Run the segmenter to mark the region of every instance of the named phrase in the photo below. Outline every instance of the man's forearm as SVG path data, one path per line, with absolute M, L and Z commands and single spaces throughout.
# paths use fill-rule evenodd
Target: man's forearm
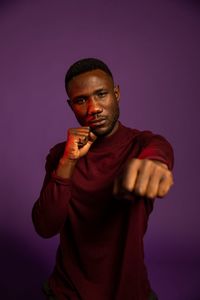
M 63 158 L 60 159 L 57 169 L 55 170 L 55 174 L 60 177 L 64 179 L 69 179 L 71 178 L 75 168 L 77 161 L 78 160 L 74 160 L 63 157 Z
M 68 215 L 68 208 L 71 197 L 71 181 L 67 179 L 63 179 L 59 177 L 52 173 L 52 178 L 46 186 L 42 191 L 39 198 L 35 203 L 32 212 L 32 217 L 34 225 L 36 230 L 39 235 L 46 238 L 54 236 L 60 232 L 65 222 Z

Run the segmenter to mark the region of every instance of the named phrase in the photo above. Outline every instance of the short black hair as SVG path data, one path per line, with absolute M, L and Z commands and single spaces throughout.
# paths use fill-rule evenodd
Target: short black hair
M 110 70 L 106 64 L 102 61 L 96 58 L 85 58 L 75 62 L 75 63 L 71 65 L 66 74 L 65 79 L 65 84 L 66 92 L 68 89 L 68 84 L 74 77 L 87 72 L 94 70 L 99 69 L 103 71 L 109 75 L 112 79 L 113 81 L 113 76 Z

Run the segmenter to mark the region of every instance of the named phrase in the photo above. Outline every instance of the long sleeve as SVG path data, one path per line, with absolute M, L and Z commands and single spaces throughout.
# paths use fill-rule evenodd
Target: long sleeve
M 139 142 L 142 147 L 141 151 L 138 158 L 141 159 L 146 159 L 157 160 L 161 162 L 166 164 L 170 170 L 172 170 L 174 163 L 174 155 L 173 150 L 169 142 L 163 137 L 159 135 L 155 135 L 153 134 L 149 131 L 143 131 L 139 136 Z
M 51 150 L 46 162 L 46 175 L 41 193 L 33 208 L 33 222 L 38 233 L 44 237 L 50 237 L 60 232 L 60 241 L 57 253 L 55 268 L 48 281 L 49 286 L 56 298 L 60 299 L 69 298 L 86 300 L 90 299 L 101 300 L 120 299 L 132 300 L 139 299 L 143 300 L 148 299 L 151 289 L 144 261 L 143 250 L 143 238 L 147 229 L 149 213 L 152 211 L 153 201 L 149 199 L 138 198 L 133 201 L 126 201 L 126 199 L 113 197 L 113 181 L 122 174 L 127 161 L 133 159 L 150 159 L 160 161 L 168 165 L 170 170 L 173 165 L 173 151 L 169 143 L 162 137 L 149 132 L 128 128 L 120 124 L 117 131 L 111 136 L 104 138 L 98 138 L 93 144 L 87 154 L 78 161 L 71 180 L 64 180 L 55 176 L 53 172 L 56 168 L 64 150 L 64 144 L 55 147 Z
M 53 171 L 54 171 L 59 159 L 60 151 L 56 151 L 56 146 L 50 153 L 47 157 L 46 164 L 46 174 L 41 192 L 39 198 L 35 203 L 33 207 L 32 214 L 32 219 L 36 230 L 39 235 L 45 238 L 51 237 L 59 233 L 64 225 L 65 222 L 68 215 L 68 210 L 69 202 L 71 198 L 71 179 L 62 179 L 55 175 Z

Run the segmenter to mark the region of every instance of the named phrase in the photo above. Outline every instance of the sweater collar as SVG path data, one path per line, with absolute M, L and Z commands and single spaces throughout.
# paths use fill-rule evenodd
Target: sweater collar
M 98 137 L 91 147 L 89 151 L 96 152 L 104 150 L 105 150 L 119 144 L 122 144 L 126 139 L 126 127 L 121 124 L 121 122 L 119 122 L 119 125 L 116 131 L 111 135 L 107 137 Z

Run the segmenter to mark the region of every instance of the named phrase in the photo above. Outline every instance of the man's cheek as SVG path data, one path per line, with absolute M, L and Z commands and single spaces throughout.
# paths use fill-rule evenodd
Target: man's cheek
M 83 126 L 87 126 L 86 121 L 86 117 L 82 115 L 78 114 L 75 115 L 79 123 Z

